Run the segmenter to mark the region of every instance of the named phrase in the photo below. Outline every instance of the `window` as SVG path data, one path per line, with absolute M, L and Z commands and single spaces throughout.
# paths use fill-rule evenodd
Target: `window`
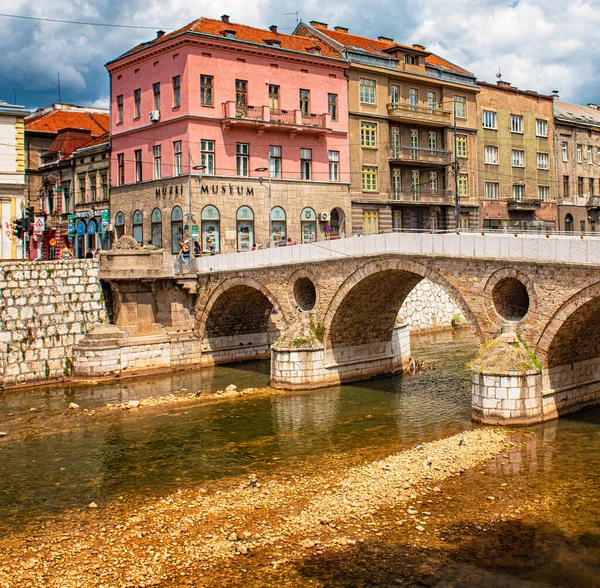
M 215 175 L 215 145 L 214 141 L 208 140 L 201 140 L 201 160 L 200 164 L 203 169 L 203 173 L 206 175 Z
M 590 197 L 594 197 L 594 178 L 589 178 L 589 195 Z
M 310 114 L 310 91 L 305 89 L 299 89 L 299 100 L 300 110 L 304 116 Z
M 379 214 L 378 210 L 372 209 L 364 209 L 363 212 L 363 230 L 365 234 L 374 234 L 378 233 L 378 226 Z
M 497 113 L 492 111 L 488 111 L 484 110 L 483 112 L 482 123 L 483 128 L 488 129 L 492 129 L 497 130 Z
M 362 166 L 362 190 L 368 192 L 375 192 L 378 190 L 377 183 L 377 168 L 373 166 Z
M 432 193 L 437 193 L 438 187 L 438 172 L 436 171 L 431 171 L 430 173 L 429 188 Z
M 431 111 L 432 113 L 436 106 L 437 100 L 436 92 L 432 91 L 428 91 L 427 102 L 428 100 L 428 106 L 430 113 Z
M 138 243 L 143 244 L 143 218 L 141 210 L 136 210 L 133 215 L 133 237 Z
M 329 151 L 329 180 L 335 182 L 339 181 L 339 151 Z
M 301 180 L 310 180 L 312 176 L 312 149 L 300 148 L 301 172 Z
M 84 174 L 78 176 L 79 192 L 79 202 L 82 203 L 86 201 L 86 179 Z
M 499 199 L 499 182 L 485 182 L 485 199 Z
M 569 176 L 563 176 L 563 197 L 566 199 L 570 198 L 569 197 L 569 191 L 570 193 L 569 187 L 570 181 Z
M 456 153 L 457 157 L 463 157 L 463 158 L 467 157 L 467 135 L 457 135 L 456 140 Z
M 510 131 L 514 133 L 523 133 L 523 117 L 519 115 L 511 115 L 510 120 Z
M 141 89 L 137 89 L 135 90 L 134 91 L 134 117 L 135 119 L 140 118 L 141 114 Z
M 89 175 L 90 186 L 89 195 L 89 199 L 91 202 L 95 202 L 97 198 L 97 177 L 95 173 Z
M 179 107 L 181 99 L 181 85 L 180 76 L 176 76 L 172 78 L 173 96 L 173 108 Z
M 276 85 L 269 85 L 269 105 L 271 110 L 275 111 L 279 111 L 280 107 L 280 86 Z
M 162 248 L 162 214 L 160 209 L 156 208 L 152 211 L 151 218 L 151 241 L 152 245 L 158 249 Z
M 455 104 L 455 116 L 458 118 L 467 118 L 466 109 L 466 97 L 462 96 L 454 96 Z
M 160 82 L 158 82 L 153 84 L 153 100 L 154 110 L 160 110 Z
M 413 170 L 412 173 L 412 186 L 413 196 L 416 201 L 418 201 L 420 197 L 420 172 L 417 170 Z
M 101 200 L 105 200 L 108 199 L 108 177 L 106 173 L 100 175 L 100 196 Z
M 125 234 L 125 217 L 123 212 L 119 211 L 115 216 L 115 231 L 117 240 Z
M 143 180 L 142 159 L 142 150 L 135 150 L 135 178 L 136 182 L 140 182 Z
M 512 166 L 515 167 L 524 167 L 525 165 L 525 152 L 522 150 L 517 150 L 513 149 L 512 152 Z
M 516 201 L 524 201 L 525 197 L 525 186 L 521 184 L 516 184 L 512 186 L 512 191 L 513 199 Z
M 587 160 L 588 164 L 592 164 L 593 162 L 593 151 L 592 146 L 588 146 L 587 153 Z
M 174 175 L 177 176 L 181 175 L 183 171 L 182 164 L 182 141 L 176 141 L 173 143 L 174 159 Z
M 550 187 L 549 186 L 545 186 L 539 185 L 538 188 L 538 200 L 545 202 L 549 200 Z
M 249 176 L 249 144 L 243 143 L 236 143 L 236 176 Z
M 547 153 L 542 153 L 538 152 L 536 156 L 537 160 L 537 168 L 543 170 L 548 170 L 549 168 L 549 154 Z
M 484 148 L 484 163 L 490 165 L 498 165 L 498 147 L 494 146 L 486 145 Z
M 282 150 L 281 146 L 269 146 L 269 172 L 271 178 L 280 178 L 282 170 Z
M 468 179 L 468 174 L 460 173 L 458 175 L 458 192 L 459 196 L 468 196 L 469 192 Z
M 548 129 L 548 123 L 546 120 L 540 119 L 536 119 L 536 136 L 541 137 L 547 137 L 548 135 L 547 131 Z
M 330 115 L 332 121 L 337 121 L 338 117 L 338 95 L 334 94 L 328 93 L 328 112 Z
M 124 185 L 125 181 L 124 170 L 124 155 L 125 154 L 121 153 L 117 155 L 118 181 L 118 185 L 120 186 Z
M 580 230 L 582 233 L 586 232 L 586 221 L 584 220 L 580 220 Z
M 200 78 L 200 96 L 201 106 L 213 106 L 213 76 L 201 75 Z M 236 105 L 238 100 L 237 93 L 238 81 L 236 81 Z M 245 88 L 246 82 L 242 82 Z
M 577 195 L 579 198 L 583 198 L 584 195 L 583 190 L 583 179 L 582 177 L 578 177 L 577 180 Z
M 419 60 L 418 56 L 414 55 L 406 54 L 404 56 L 404 63 L 413 65 L 417 65 L 419 64 Z
M 428 135 L 429 141 L 429 149 L 432 150 L 436 150 L 437 148 L 437 132 L 435 131 L 429 131 Z
M 410 134 L 410 146 L 414 148 L 418 148 L 419 146 L 419 133 L 418 129 L 411 129 Z M 417 155 L 415 152 L 414 156 L 416 159 Z
M 577 143 L 576 150 L 576 159 L 578 163 L 581 163 L 582 161 L 582 145 L 578 144 Z
M 401 169 L 394 168 L 392 172 L 392 181 L 393 197 L 395 200 L 400 199 L 402 182 L 401 181 Z
M 600 165 L 600 148 L 598 148 L 597 153 L 597 164 Z
M 180 206 L 174 206 L 171 213 L 171 253 L 176 254 L 179 252 L 180 248 L 179 242 L 183 239 L 183 215 L 182 210 Z
M 124 114 L 124 110 L 123 95 L 119 95 L 118 97 L 117 95 L 117 124 L 122 124 L 123 122 Z
M 373 80 L 360 78 L 360 102 L 364 104 L 376 104 L 375 98 L 375 94 L 376 82 Z
M 391 137 L 391 147 L 392 157 L 395 159 L 399 157 L 400 151 L 400 127 L 391 127 L 390 131 Z
M 390 90 L 390 95 L 391 103 L 395 105 L 399 104 L 400 100 L 400 86 L 398 85 L 391 85 Z
M 563 162 L 567 162 L 568 160 L 568 143 L 565 141 L 563 141 L 562 144 L 562 158 Z
M 236 108 L 245 110 L 247 106 L 247 88 L 248 82 L 244 80 L 235 80 L 236 98 Z
M 153 147 L 154 163 L 154 179 L 161 179 L 162 175 L 161 170 L 161 145 L 156 145 Z
M 415 107 L 418 103 L 418 89 L 414 88 L 410 88 L 409 91 L 409 104 Z
M 376 123 L 373 123 L 361 121 L 361 147 L 366 148 L 377 148 L 376 134 L 377 136 L 377 127 Z

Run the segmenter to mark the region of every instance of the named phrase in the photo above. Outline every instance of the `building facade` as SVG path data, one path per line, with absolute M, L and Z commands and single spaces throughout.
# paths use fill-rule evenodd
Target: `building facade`
M 600 200 L 600 113 L 596 104 L 582 106 L 561 101 L 555 96 L 554 105 L 555 143 L 556 155 L 556 184 L 558 189 L 559 231 L 597 232 L 599 228 Z
M 372 233 L 394 229 L 444 229 L 455 225 L 455 186 L 459 196 L 459 225 L 478 227 L 476 123 L 476 96 L 478 91 L 473 74 L 433 54 L 420 45 L 405 46 L 383 36 L 375 40 L 352 34 L 344 27 L 329 28 L 328 24 L 312 21 L 299 24 L 294 34 L 324 40 L 331 49 L 350 62 L 348 85 L 351 171 L 352 223 L 354 233 Z M 456 179 L 452 170 L 455 150 L 458 157 L 458 173 Z
M 24 131 L 23 120 L 28 113 L 23 106 L 9 104 L 0 99 L 0 219 L 2 233 L 0 237 L 0 259 L 20 259 L 23 255 L 23 243 L 12 235 L 12 221 L 17 218 L 21 218 L 25 204 L 24 196 L 25 182 Z
M 507 82 L 499 81 L 495 85 L 479 81 L 478 110 L 479 188 L 482 226 L 489 229 L 520 229 L 555 230 L 557 226 L 557 197 L 554 173 L 555 166 L 554 129 L 552 110 L 552 97 L 529 91 L 522 91 Z
M 25 119 L 25 132 L 27 179 L 26 197 L 35 210 L 36 224 L 30 246 L 30 258 L 35 259 L 53 259 L 64 245 L 75 246 L 76 229 L 74 220 L 76 213 L 91 212 L 92 206 L 87 206 L 86 210 L 77 207 L 79 195 L 78 191 L 76 166 L 83 166 L 82 157 L 74 159 L 72 154 L 86 145 L 93 145 L 98 138 L 104 136 L 104 166 L 108 169 L 108 139 L 109 119 L 108 110 L 60 103 L 38 109 Z M 85 248 L 77 252 L 81 258 L 85 253 Z
M 348 232 L 350 210 L 346 63 L 322 41 L 280 34 L 275 26 L 263 30 L 232 23 L 226 14 L 219 20 L 201 18 L 169 36 L 158 31 L 157 38 L 134 49 L 106 65 L 111 77 L 111 219 L 118 237 L 127 232 L 139 242 L 177 253 L 182 237 L 200 240 L 204 252 L 245 250 L 272 241 L 309 242 Z

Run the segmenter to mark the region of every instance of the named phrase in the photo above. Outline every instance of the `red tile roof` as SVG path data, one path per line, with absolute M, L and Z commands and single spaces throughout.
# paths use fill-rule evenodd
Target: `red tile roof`
M 78 148 L 78 149 L 89 148 L 107 143 L 108 143 L 109 139 L 109 134 L 108 132 L 99 136 L 88 143 L 85 144 Z
M 48 149 L 48 153 L 56 153 L 60 152 L 62 159 L 69 157 L 75 150 L 90 142 L 90 131 L 77 129 L 65 129 L 58 133 L 56 137 Z
M 412 46 L 391 42 L 381 41 L 335 30 L 319 28 L 315 29 L 334 40 L 347 48 L 357 47 L 374 55 L 390 57 L 389 52 L 395 48 L 402 50 L 408 50 L 425 55 L 425 62 L 430 66 L 446 70 L 450 72 L 469 76 L 473 76 L 473 74 L 430 52 L 425 50 L 421 50 Z
M 62 129 L 71 128 L 91 131 L 92 136 L 95 137 L 108 132 L 109 126 L 109 115 L 78 111 L 60 110 L 53 110 L 51 111 L 37 115 L 33 115 L 25 119 L 25 131 L 34 132 L 58 133 Z
M 123 57 L 145 48 L 155 46 L 169 39 L 186 32 L 198 33 L 226 38 L 225 31 L 235 32 L 235 40 L 249 42 L 269 46 L 268 41 L 279 41 L 282 49 L 290 50 L 308 54 L 312 54 L 311 49 L 317 45 L 321 50 L 320 55 L 331 58 L 340 58 L 340 56 L 325 43 L 319 39 L 290 35 L 257 28 L 230 22 L 228 23 L 218 20 L 202 17 L 173 32 L 145 43 L 138 45 L 123 55 Z

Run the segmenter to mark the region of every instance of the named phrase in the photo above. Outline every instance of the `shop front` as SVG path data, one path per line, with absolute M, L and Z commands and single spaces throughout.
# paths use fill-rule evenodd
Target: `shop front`
M 237 247 L 238 251 L 247 251 L 252 249 L 255 245 L 254 230 L 254 213 L 250 207 L 244 205 L 239 208 L 236 215 L 237 225 Z

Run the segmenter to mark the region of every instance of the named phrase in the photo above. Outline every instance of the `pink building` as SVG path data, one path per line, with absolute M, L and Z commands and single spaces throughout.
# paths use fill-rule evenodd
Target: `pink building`
M 331 227 L 333 234 L 347 231 L 345 214 L 350 214 L 348 116 L 346 70 L 348 66 L 323 41 L 278 33 L 275 26 L 262 30 L 229 22 L 229 16 L 218 20 L 202 18 L 169 35 L 158 32 L 156 39 L 138 46 L 107 65 L 111 81 L 111 218 L 118 236 L 125 232 L 140 241 L 177 252 L 180 237 L 197 235 L 205 251 L 245 249 L 268 242 L 270 227 L 274 240 L 291 239 L 296 242 L 325 238 L 325 226 Z M 193 221 L 188 226 L 188 211 Z

